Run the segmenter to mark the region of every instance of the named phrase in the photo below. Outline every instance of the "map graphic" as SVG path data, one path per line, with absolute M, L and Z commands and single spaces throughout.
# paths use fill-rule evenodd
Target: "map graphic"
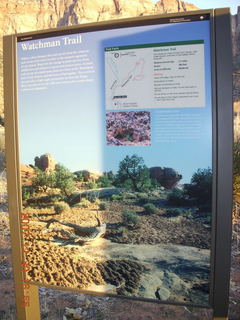
M 133 108 L 140 107 L 138 99 L 138 94 L 139 90 L 146 88 L 147 83 L 146 66 L 147 63 L 142 51 L 125 50 L 123 51 L 115 52 L 106 52 L 105 59 L 106 90 L 107 109 L 112 109 L 126 108 L 130 107 Z
M 204 44 L 201 39 L 196 41 L 192 41 L 165 43 L 158 43 L 108 48 L 105 48 L 105 106 L 107 110 L 120 109 L 173 108 L 200 107 L 205 107 L 205 92 L 204 88 L 205 82 L 204 57 Z

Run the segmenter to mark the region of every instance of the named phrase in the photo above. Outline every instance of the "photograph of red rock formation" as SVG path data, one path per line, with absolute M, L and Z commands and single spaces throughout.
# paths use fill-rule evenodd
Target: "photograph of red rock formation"
M 151 144 L 151 139 L 150 116 L 150 112 L 144 111 L 135 112 L 131 111 L 129 112 L 110 112 L 106 114 L 106 119 L 107 141 L 107 145 L 123 146 L 132 145 L 147 146 Z

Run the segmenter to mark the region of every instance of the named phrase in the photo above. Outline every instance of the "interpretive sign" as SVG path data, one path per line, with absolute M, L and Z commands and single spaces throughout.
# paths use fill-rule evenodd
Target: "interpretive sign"
M 218 196 L 216 188 L 217 174 L 216 133 L 216 93 L 214 60 L 215 56 L 215 43 L 213 39 L 213 12 L 206 11 L 198 13 L 183 15 L 181 19 L 147 17 L 131 21 L 125 20 L 29 34 L 17 35 L 14 44 L 16 51 L 16 65 L 13 69 L 17 85 L 17 99 L 14 103 L 15 120 L 8 119 L 10 128 L 14 125 L 17 131 L 15 138 L 17 160 L 15 169 L 19 172 L 20 181 L 15 181 L 20 199 L 15 208 L 29 223 L 22 230 L 21 244 L 24 248 L 25 280 L 33 284 L 77 289 L 89 293 L 111 294 L 165 302 L 188 304 L 208 307 L 213 301 L 215 239 L 217 207 L 216 200 Z

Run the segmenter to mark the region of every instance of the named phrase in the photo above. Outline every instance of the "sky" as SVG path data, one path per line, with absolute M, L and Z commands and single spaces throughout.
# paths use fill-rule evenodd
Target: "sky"
M 233 0 L 229 1 L 223 0 L 188 0 L 185 2 L 191 3 L 195 5 L 201 9 L 222 8 L 225 7 L 231 7 L 231 12 L 232 14 L 236 14 L 237 12 L 237 6 L 240 6 L 240 1 L 238 0 Z M 154 2 L 158 2 L 160 0 L 153 0 Z

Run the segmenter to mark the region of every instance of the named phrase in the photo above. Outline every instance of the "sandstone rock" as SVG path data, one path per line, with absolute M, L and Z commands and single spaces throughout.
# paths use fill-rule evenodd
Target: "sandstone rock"
M 20 173 L 22 181 L 22 183 L 26 186 L 28 185 L 29 187 L 32 183 L 31 181 L 32 179 L 32 178 L 35 174 L 35 172 L 33 168 L 29 165 L 27 165 L 21 164 L 20 167 Z
M 45 172 L 50 172 L 55 170 L 55 167 L 56 163 L 52 155 L 45 153 L 47 154 L 42 155 L 39 157 L 35 157 L 35 166 L 41 170 Z
M 86 182 L 96 182 L 97 179 L 101 176 L 103 175 L 101 174 L 100 173 L 86 170 L 80 170 L 73 173 L 78 176 L 82 176 L 83 177 L 83 181 Z
M 149 169 L 150 171 L 150 178 L 155 179 L 156 179 L 158 183 L 160 183 L 163 187 L 167 189 L 171 189 L 175 187 L 178 182 L 182 179 L 182 175 L 178 173 L 178 172 L 171 168 L 161 167 L 153 167 Z

